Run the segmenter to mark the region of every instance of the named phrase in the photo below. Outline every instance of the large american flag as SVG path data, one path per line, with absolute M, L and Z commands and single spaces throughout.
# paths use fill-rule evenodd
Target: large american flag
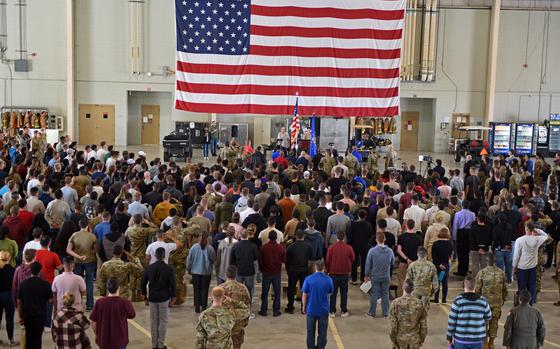
M 293 107 L 293 96 L 299 91 L 300 115 L 341 116 L 391 116 L 399 114 L 399 74 L 402 33 L 406 0 L 176 0 L 177 56 L 176 91 L 176 108 L 195 112 L 212 113 L 290 115 Z

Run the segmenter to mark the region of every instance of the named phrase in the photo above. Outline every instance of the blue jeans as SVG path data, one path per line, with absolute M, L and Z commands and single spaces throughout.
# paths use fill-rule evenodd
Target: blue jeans
M 327 315 L 323 316 L 313 316 L 307 315 L 307 349 L 325 349 L 327 342 L 328 316 Z M 317 341 L 315 341 L 315 337 L 316 329 L 318 333 L 317 336 Z
M 512 257 L 513 255 L 511 249 L 510 251 L 500 250 L 495 250 L 494 254 L 495 256 L 495 262 L 497 267 L 504 271 L 505 271 L 507 278 L 508 283 L 512 283 Z
M 251 300 L 252 300 L 253 294 L 254 289 L 255 275 L 247 276 L 240 276 L 238 275 L 236 279 L 239 282 L 245 285 L 247 288 L 249 292 Z
M 219 140 L 215 139 L 211 139 L 211 150 L 212 156 L 216 156 L 217 150 L 217 141 Z
M 379 279 L 371 279 L 372 287 L 370 291 L 370 308 L 368 313 L 373 316 L 376 316 L 377 301 L 380 297 L 382 301 L 381 305 L 383 316 L 388 316 L 389 308 L 389 294 L 390 278 L 381 278 Z
M 517 272 L 518 292 L 525 289 L 529 291 L 531 295 L 531 299 L 530 304 L 532 305 L 536 297 L 536 273 L 537 267 L 529 269 L 518 269 Z
M 261 305 L 261 312 L 267 313 L 268 307 L 268 300 L 269 290 L 272 283 L 272 285 L 274 294 L 273 309 L 274 314 L 280 313 L 281 285 L 281 274 L 271 276 L 263 274 L 262 279 Z
M 459 343 L 455 342 L 452 347 L 454 349 L 482 349 L 483 347 L 483 343 Z
M 440 289 L 442 292 L 442 302 L 446 302 L 447 298 L 448 288 L 448 279 L 450 267 L 448 263 L 445 270 L 440 270 L 438 265 L 436 265 L 436 269 L 438 274 L 438 282 L 439 280 L 439 273 L 442 271 L 446 272 L 445 273 L 443 278 L 439 283 L 441 287 L 435 292 L 435 298 L 434 296 L 435 301 L 439 301 L 439 299 Z
M 95 261 L 90 263 L 76 263 L 74 273 L 82 277 L 84 277 L 85 272 L 86 292 L 86 307 L 90 309 L 93 308 L 94 301 L 94 297 L 93 281 L 97 265 Z
M 203 155 L 204 157 L 208 157 L 209 156 L 210 148 L 211 147 L 210 143 L 204 143 L 203 146 Z

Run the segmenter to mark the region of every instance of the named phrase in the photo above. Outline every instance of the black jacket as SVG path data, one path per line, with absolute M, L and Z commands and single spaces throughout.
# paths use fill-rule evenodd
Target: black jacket
M 258 259 L 258 250 L 256 244 L 250 241 L 246 240 L 241 240 L 232 247 L 230 258 L 230 264 L 237 267 L 239 276 L 250 276 L 255 275 L 255 266 L 254 262 Z
M 324 233 L 326 232 L 327 222 L 329 217 L 334 214 L 333 212 L 325 207 L 318 207 L 317 209 L 313 211 L 313 219 L 314 217 L 316 223 L 315 228 L 320 232 Z
M 374 231 L 371 224 L 365 220 L 358 220 L 351 223 L 348 233 L 347 238 L 347 243 L 356 249 L 360 250 L 369 249 L 370 246 L 374 237 Z
M 172 268 L 163 261 L 158 261 L 148 266 L 143 272 L 141 284 L 141 292 L 145 297 L 148 293 L 147 290 L 147 286 L 149 282 L 149 293 L 148 300 L 151 302 L 163 302 L 167 301 L 171 298 L 174 298 L 176 294 L 176 285 L 175 274 Z
M 313 252 L 311 246 L 303 240 L 297 240 L 287 247 L 286 254 L 286 269 L 288 273 L 293 272 L 306 272 L 308 269 L 308 265 L 309 261 L 312 257 Z

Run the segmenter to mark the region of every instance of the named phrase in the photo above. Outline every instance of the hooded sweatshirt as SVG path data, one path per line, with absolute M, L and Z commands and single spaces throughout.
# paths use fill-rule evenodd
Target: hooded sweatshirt
M 545 243 L 552 240 L 544 231 L 537 229 L 537 236 L 531 235 L 525 235 L 518 238 L 515 242 L 515 246 L 512 267 L 524 270 L 532 269 L 536 267 L 538 262 L 538 251 L 540 246 Z
M 312 261 L 317 261 L 322 259 L 323 257 L 324 239 L 320 232 L 316 230 L 306 229 L 305 232 L 305 242 L 309 243 L 311 247 L 313 252 L 311 258 Z
M 473 292 L 467 292 L 461 294 L 455 298 L 451 306 L 448 322 L 447 340 L 453 339 L 458 342 L 465 343 L 482 343 L 486 338 L 486 322 L 492 318 L 491 308 L 485 298 L 478 294 Z
M 368 251 L 365 267 L 365 275 L 370 277 L 372 279 L 390 279 L 390 267 L 394 264 L 395 260 L 394 254 L 392 250 L 385 245 L 377 245 Z
M 22 264 L 16 268 L 13 279 L 12 288 L 12 295 L 14 303 L 15 304 L 17 304 L 17 296 L 20 284 L 24 281 L 30 278 L 32 274 L 31 273 L 30 264 Z

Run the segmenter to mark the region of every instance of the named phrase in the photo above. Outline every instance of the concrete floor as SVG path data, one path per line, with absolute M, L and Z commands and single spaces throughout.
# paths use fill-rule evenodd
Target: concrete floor
M 374 319 L 364 316 L 369 308 L 369 297 L 361 292 L 358 287 L 350 285 L 348 308 L 351 316 L 345 319 L 338 317 L 329 321 L 328 341 L 327 348 L 363 348 L 367 347 L 384 348 L 391 348 L 388 332 L 388 320 L 381 318 Z M 305 316 L 298 314 L 283 314 L 279 318 L 257 316 L 247 327 L 244 348 L 250 349 L 275 348 L 305 348 L 306 325 Z M 196 335 L 195 328 L 197 317 L 192 306 L 192 288 L 188 287 L 186 303 L 171 310 L 167 338 L 168 349 L 194 348 Z M 547 328 L 547 341 L 544 348 L 560 348 L 560 308 L 552 306 L 553 302 L 559 299 L 557 282 L 551 279 L 554 270 L 550 269 L 543 274 L 543 290 L 539 297 L 539 302 L 536 306 L 543 312 Z M 449 305 L 432 305 L 429 312 L 428 325 L 429 329 L 424 348 L 446 348 L 446 330 Z M 137 317 L 129 323 L 130 349 L 150 348 L 149 311 L 142 303 L 135 303 Z M 503 306 L 499 337 L 496 348 L 500 348 L 503 334 L 503 323 L 512 304 L 511 300 L 516 287 L 511 287 L 509 301 Z M 132 146 L 126 148 L 131 151 L 145 150 L 149 158 L 162 155 L 162 151 L 160 146 Z M 461 281 L 451 275 L 450 282 L 449 303 L 461 290 Z M 446 168 L 457 167 L 450 154 L 434 154 L 434 159 L 441 158 Z M 410 152 L 401 152 L 399 157 L 408 163 L 418 164 L 418 153 Z M 257 284 L 253 306 L 253 312 L 257 312 L 260 306 L 261 287 Z M 49 334 L 43 334 L 43 340 L 46 348 L 52 347 L 52 341 Z M 287 301 L 283 293 L 281 306 L 283 311 Z M 201 153 L 199 149 L 195 153 L 195 160 L 201 159 Z M 283 286 L 287 285 L 287 277 L 283 275 Z M 5 340 L 5 334 L 3 330 L 0 339 Z M 21 334 L 16 328 L 16 338 Z M 90 329 L 89 331 L 90 338 L 94 338 Z
M 388 332 L 388 320 L 383 318 L 374 319 L 364 316 L 369 308 L 369 297 L 363 294 L 358 287 L 350 285 L 348 308 L 351 316 L 345 319 L 338 317 L 329 321 L 328 341 L 327 348 L 347 349 L 368 347 L 372 343 L 376 343 L 375 348 L 391 348 Z M 306 325 L 305 316 L 298 314 L 283 314 L 278 318 L 257 316 L 247 327 L 244 348 L 250 349 L 275 348 L 305 348 Z M 188 348 L 194 348 L 196 335 L 195 329 L 197 318 L 192 305 L 192 288 L 188 287 L 187 300 L 183 305 L 171 309 L 167 338 L 168 349 Z M 553 302 L 559 299 L 556 281 L 551 279 L 553 272 L 550 268 L 544 275 L 543 290 L 540 294 L 537 306 L 543 313 L 546 325 L 546 342 L 544 348 L 560 348 L 560 317 L 559 308 L 552 306 Z M 431 304 L 428 321 L 428 333 L 424 348 L 446 348 L 446 330 L 449 305 L 439 305 Z M 149 309 L 141 303 L 134 303 L 137 314 L 135 319 L 129 322 L 129 349 L 150 348 L 150 332 Z M 504 304 L 498 341 L 500 348 L 503 334 L 503 323 L 509 310 L 512 306 L 512 297 L 516 287 L 511 287 L 509 300 Z M 460 292 L 461 282 L 452 276 L 450 280 L 449 302 Z M 260 307 L 260 297 L 261 289 L 259 284 L 255 291 L 255 298 L 253 304 L 253 312 L 257 312 Z M 43 338 L 44 348 L 52 348 L 52 340 L 49 334 L 44 333 Z M 283 310 L 286 304 L 286 294 L 283 292 L 281 305 Z M 287 285 L 287 277 L 283 275 L 283 286 Z M 0 337 L 3 341 L 6 337 L 3 329 Z M 16 328 L 16 338 L 20 337 L 20 330 Z M 88 329 L 89 337 L 93 339 L 93 333 Z M 381 314 L 379 305 L 377 314 Z

